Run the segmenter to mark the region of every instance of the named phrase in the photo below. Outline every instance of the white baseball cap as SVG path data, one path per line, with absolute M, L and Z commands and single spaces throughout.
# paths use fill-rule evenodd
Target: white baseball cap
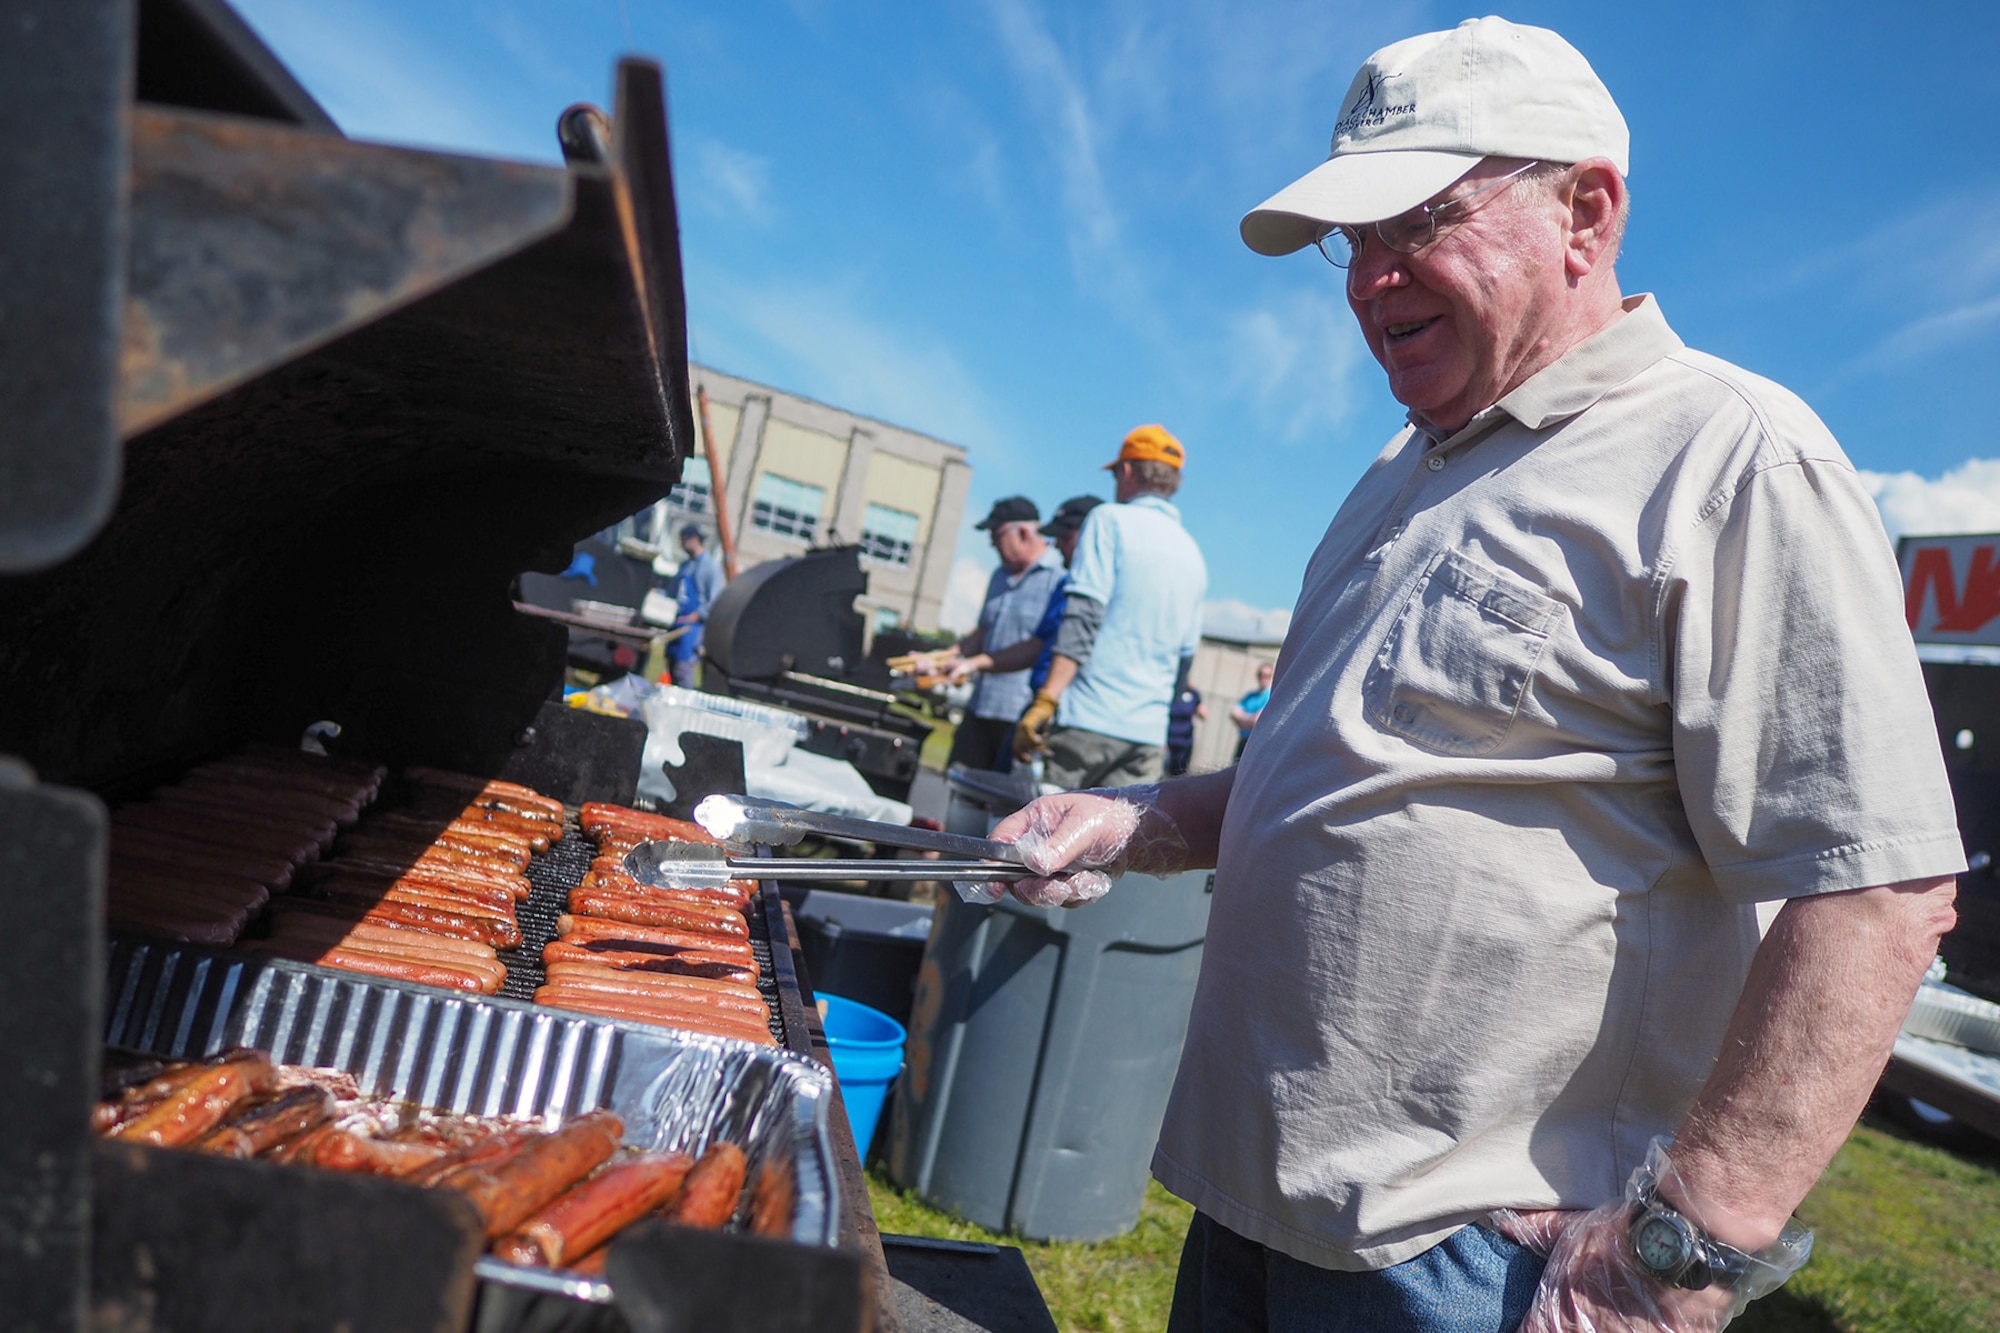
M 1285 255 L 1312 243 L 1330 223 L 1361 224 L 1397 216 L 1432 197 L 1490 155 L 1571 164 L 1594 156 L 1608 158 L 1628 175 L 1629 131 L 1608 90 L 1582 55 L 1556 32 L 1489 16 L 1386 46 L 1367 59 L 1349 88 L 1333 133 L 1330 159 L 1245 215 L 1239 229 L 1248 247 L 1265 255 Z

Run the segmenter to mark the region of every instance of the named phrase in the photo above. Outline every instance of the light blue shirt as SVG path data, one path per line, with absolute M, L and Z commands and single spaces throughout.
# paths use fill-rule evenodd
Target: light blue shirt
M 1045 549 L 1037 561 L 1016 575 L 1008 572 L 1004 565 L 993 572 L 978 626 L 984 633 L 984 650 L 989 653 L 1005 649 L 1033 635 L 1054 590 L 1064 576 L 1061 556 L 1052 546 Z M 973 716 L 1012 722 L 1020 717 L 1032 698 L 1031 668 L 1012 672 L 981 675 L 969 709 Z
M 1178 509 L 1162 497 L 1147 494 L 1128 503 L 1099 505 L 1085 519 L 1070 569 L 1068 593 L 1099 601 L 1106 609 L 1087 662 L 1061 698 L 1057 721 L 1060 726 L 1081 728 L 1137 743 L 1163 746 L 1181 657 L 1194 655 L 1200 640 L 1200 610 L 1207 586 L 1207 570 L 1199 548 L 1182 526 Z

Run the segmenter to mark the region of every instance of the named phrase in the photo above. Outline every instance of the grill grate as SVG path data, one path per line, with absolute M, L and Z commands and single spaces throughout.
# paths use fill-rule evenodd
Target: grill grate
M 532 1002 L 533 993 L 546 979 L 542 950 L 556 936 L 559 916 L 567 912 L 569 892 L 582 884 L 596 853 L 595 843 L 582 833 L 575 811 L 566 811 L 564 837 L 531 861 L 526 873 L 531 885 L 530 897 L 515 908 L 523 943 L 516 949 L 497 951 L 508 974 L 499 994 L 506 998 Z M 786 1041 L 764 896 L 754 893 L 748 913 L 750 948 L 758 966 L 758 989 L 770 1010 L 769 1026 L 775 1040 L 785 1046 Z

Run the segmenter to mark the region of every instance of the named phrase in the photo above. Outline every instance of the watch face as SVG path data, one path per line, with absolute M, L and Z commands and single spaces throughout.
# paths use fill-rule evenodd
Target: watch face
M 1690 1253 L 1690 1238 L 1677 1219 L 1653 1213 L 1642 1219 L 1632 1234 L 1634 1249 L 1642 1264 L 1657 1273 L 1673 1273 L 1683 1267 Z

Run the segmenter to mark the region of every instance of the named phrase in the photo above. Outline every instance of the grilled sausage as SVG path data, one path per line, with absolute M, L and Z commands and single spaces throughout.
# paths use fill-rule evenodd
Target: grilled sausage
M 769 1007 L 755 987 L 741 982 L 659 972 L 622 969 L 593 962 L 557 961 L 544 964 L 548 983 L 597 982 L 627 992 L 652 993 L 662 990 L 685 992 L 755 1016 L 761 1021 L 768 1019 Z
M 267 1057 L 255 1052 L 246 1052 L 204 1068 L 176 1090 L 110 1133 L 114 1138 L 174 1147 L 194 1141 L 218 1124 L 234 1105 L 252 1094 L 269 1090 L 276 1083 L 276 1068 Z
M 497 949 L 517 947 L 520 938 L 518 924 L 410 902 L 385 902 L 365 903 L 344 901 L 279 898 L 270 905 L 274 916 L 297 913 L 351 922 L 363 921 L 382 926 L 405 927 L 444 937 L 476 941 Z
M 492 994 L 500 988 L 487 977 L 471 969 L 435 960 L 421 960 L 370 952 L 356 948 L 340 946 L 324 949 L 295 941 L 275 940 L 249 941 L 240 945 L 244 951 L 412 983 L 471 993 Z
M 507 1234 L 581 1178 L 611 1157 L 624 1133 L 623 1121 L 612 1112 L 597 1110 L 547 1135 L 532 1140 L 516 1154 L 445 1182 L 465 1195 L 484 1220 L 489 1238 Z
M 574 943 L 559 939 L 544 947 L 543 962 L 594 962 L 626 970 L 653 971 L 736 981 L 753 986 L 758 978 L 755 961 L 714 953 L 687 951 L 662 953 L 635 949 L 620 949 L 608 947 L 616 942 Z
M 304 1133 L 323 1122 L 333 1111 L 333 1099 L 324 1089 L 310 1084 L 252 1096 L 233 1109 L 223 1123 L 196 1144 L 196 1150 L 218 1155 L 246 1158 L 268 1151 Z
M 748 1159 L 741 1148 L 725 1141 L 712 1144 L 689 1173 L 680 1194 L 666 1211 L 667 1219 L 687 1226 L 720 1228 L 733 1216 L 745 1179 Z
M 659 998 L 706 1006 L 721 1012 L 737 1014 L 750 1023 L 768 1026 L 769 1010 L 762 998 L 746 988 L 737 987 L 730 983 L 705 983 L 724 988 L 711 993 L 682 987 L 670 983 L 700 979 L 668 977 L 658 974 L 624 973 L 608 970 L 603 974 L 566 974 L 550 977 L 544 988 L 569 994 L 597 993 L 611 999 L 622 997 Z
M 728 936 L 743 939 L 748 937 L 748 923 L 741 915 L 724 909 L 713 909 L 683 902 L 663 901 L 595 886 L 582 886 L 570 892 L 568 904 L 572 914 L 609 920 Z
M 713 844 L 720 841 L 697 824 L 602 802 L 587 802 L 579 808 L 579 821 L 586 833 L 596 838 L 600 833 L 630 832 L 641 835 L 646 840 L 683 841 Z
M 303 1152 L 298 1160 L 328 1169 L 383 1176 L 405 1176 L 445 1156 L 445 1150 L 431 1145 L 370 1138 L 336 1129 L 317 1138 L 309 1152 Z
M 539 988 L 534 995 L 535 1002 L 547 1007 L 673 1028 L 700 1034 L 739 1040 L 762 1046 L 777 1045 L 767 1027 L 741 1014 L 699 1003 L 689 1004 L 671 1000 L 635 995 L 610 995 L 595 991 L 552 985 Z
M 780 1160 L 767 1160 L 759 1169 L 753 1186 L 747 1226 L 753 1234 L 782 1238 L 791 1238 L 796 1196 L 796 1183 L 793 1168 L 789 1162 Z
M 644 941 L 732 953 L 740 951 L 747 954 L 750 948 L 748 941 L 739 937 L 624 922 L 566 912 L 558 916 L 557 931 L 559 936 L 576 940 L 611 939 Z
M 686 1154 L 646 1155 L 610 1164 L 530 1217 L 517 1232 L 498 1241 L 492 1252 L 506 1262 L 561 1267 L 574 1258 L 593 1251 L 626 1226 L 663 1205 L 679 1191 L 695 1162 Z

